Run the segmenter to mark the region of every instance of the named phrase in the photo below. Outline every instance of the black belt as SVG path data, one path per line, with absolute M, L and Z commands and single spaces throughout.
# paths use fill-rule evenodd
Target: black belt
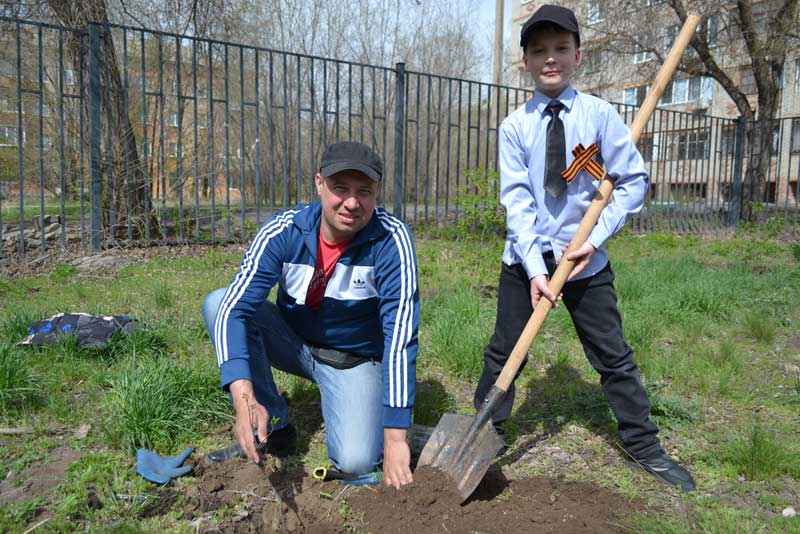
M 349 369 L 370 361 L 380 361 L 383 359 L 378 356 L 366 357 L 350 353 L 324 347 L 310 346 L 310 351 L 315 360 L 321 363 L 328 365 L 337 369 Z

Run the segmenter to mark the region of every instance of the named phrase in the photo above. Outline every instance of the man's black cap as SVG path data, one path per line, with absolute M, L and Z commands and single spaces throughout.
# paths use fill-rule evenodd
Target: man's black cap
M 376 182 L 381 180 L 383 172 L 383 162 L 376 152 L 369 147 L 361 143 L 348 141 L 328 145 L 323 152 L 320 168 L 320 172 L 323 176 L 328 177 L 336 173 L 347 170 L 355 170 L 363 173 Z
M 572 10 L 559 6 L 546 4 L 541 6 L 526 22 L 521 29 L 521 35 L 520 46 L 524 48 L 532 34 L 535 27 L 543 23 L 552 23 L 576 35 L 576 46 L 580 48 L 580 39 L 578 22 L 574 13 Z

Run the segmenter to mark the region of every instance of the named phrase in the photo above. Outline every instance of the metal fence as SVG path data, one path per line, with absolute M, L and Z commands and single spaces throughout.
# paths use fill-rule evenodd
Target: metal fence
M 324 145 L 341 140 L 357 140 L 373 146 L 384 158 L 386 172 L 380 202 L 412 224 L 452 224 L 462 215 L 458 193 L 468 187 L 467 176 L 485 176 L 496 167 L 497 129 L 505 116 L 532 95 L 529 90 L 406 71 L 403 64 L 388 68 L 120 26 L 65 27 L 0 17 L 0 255 L 69 247 L 94 248 L 134 242 L 210 242 L 248 239 L 270 213 L 314 198 L 313 177 Z M 646 206 L 630 225 L 636 231 L 712 232 L 738 224 L 746 165 L 753 155 L 747 143 L 753 124 L 695 114 L 658 110 L 639 144 L 652 176 Z M 798 176 L 800 169 L 800 118 L 778 120 L 773 137 L 773 154 L 758 213 L 781 231 L 798 232 Z M 632 122 L 636 108 L 617 105 L 625 121 Z

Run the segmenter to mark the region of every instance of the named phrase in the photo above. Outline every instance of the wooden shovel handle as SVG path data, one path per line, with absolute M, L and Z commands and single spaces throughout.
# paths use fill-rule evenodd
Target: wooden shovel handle
M 630 129 L 633 143 L 638 141 L 660 98 L 671 78 L 700 21 L 700 17 L 691 14 L 686 20 L 677 38 L 658 73 Z M 552 306 L 550 301 L 542 296 L 495 383 L 500 390 L 507 391 Z M 606 174 L 565 253 L 570 253 L 578 249 L 584 244 L 613 192 L 613 182 Z M 566 260 L 566 254 L 561 259 L 560 264 L 550 280 L 549 287 L 554 294 L 559 294 L 575 264 L 574 261 Z

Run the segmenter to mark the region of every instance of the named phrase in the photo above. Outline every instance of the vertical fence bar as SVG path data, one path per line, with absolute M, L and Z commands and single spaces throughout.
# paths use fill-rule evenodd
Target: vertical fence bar
M 295 181 L 296 185 L 295 204 L 301 203 L 302 193 L 302 130 L 301 126 L 302 120 L 301 74 L 301 58 L 298 54 L 296 57 L 296 72 L 297 76 L 296 81 L 296 120 L 297 164 Z
M 44 171 L 44 104 L 43 95 L 44 91 L 43 70 L 43 31 L 42 26 L 38 26 L 38 30 L 37 34 L 38 40 L 38 117 L 39 178 L 39 191 L 40 211 L 39 215 L 40 237 L 40 251 L 43 255 L 46 251 L 45 212 L 45 197 L 44 192 L 45 188 Z
M 79 103 L 79 149 L 80 171 L 80 249 L 85 251 L 86 245 L 85 188 L 86 179 L 85 172 L 85 159 L 84 155 L 85 147 L 85 126 L 88 119 L 87 114 L 86 95 L 84 79 L 84 72 L 86 64 L 85 58 L 86 52 L 86 40 L 88 37 L 83 31 L 79 37 L 79 61 L 80 65 L 78 79 L 79 77 L 79 92 L 80 96 Z
M 22 87 L 21 34 L 21 29 L 20 22 L 16 21 L 16 44 L 17 76 L 17 145 L 18 167 L 19 203 L 19 246 L 18 250 L 20 257 L 25 258 L 26 245 L 24 232 L 25 228 L 24 189 L 24 169 L 23 148 L 25 136 L 23 128 L 23 110 Z
M 739 117 L 736 121 L 736 132 L 735 139 L 733 180 L 730 199 L 730 212 L 728 222 L 734 229 L 738 228 L 738 224 L 741 214 L 742 175 L 744 149 L 745 123 L 743 117 Z
M 65 184 L 65 150 L 64 127 L 64 101 L 65 97 L 64 88 L 64 67 L 63 44 L 63 29 L 59 29 L 58 35 L 59 49 L 58 83 L 59 103 L 59 169 L 60 199 L 60 243 L 62 250 L 66 248 L 66 232 L 65 193 L 66 189 Z M 2 255 L 2 230 L 0 230 L 0 258 Z M 2 226 L 2 221 L 0 218 L 0 229 Z
M 167 193 L 166 150 L 164 133 L 165 129 L 164 120 L 165 100 L 163 77 L 164 79 L 163 67 L 164 63 L 163 50 L 163 43 L 162 36 L 158 34 L 158 52 L 159 64 L 158 73 L 159 125 L 159 171 L 161 178 L 160 202 L 161 206 L 161 236 L 162 242 L 166 242 L 168 225 L 167 224 L 167 206 L 166 208 Z
M 130 140 L 128 136 L 133 136 L 133 130 L 128 127 L 130 124 L 130 116 L 128 64 L 128 33 L 127 29 L 123 29 L 123 95 L 125 115 L 123 124 L 125 125 L 124 133 L 123 148 L 125 156 L 124 160 L 125 170 L 126 202 L 127 218 L 126 225 L 127 239 L 129 243 L 133 241 L 132 218 L 132 194 L 130 180 L 130 157 L 129 142 L 135 146 L 135 138 Z
M 283 152 L 282 165 L 283 209 L 287 209 L 289 202 L 289 169 L 290 163 L 288 149 L 288 140 L 289 136 L 288 123 L 288 115 L 289 111 L 288 100 L 288 63 L 286 54 L 282 54 L 282 79 L 283 97 L 281 106 L 283 121 Z
M 395 216 L 404 217 L 403 202 L 403 197 L 404 193 L 403 189 L 404 179 L 403 175 L 404 167 L 404 156 L 405 98 L 406 92 L 405 77 L 405 63 L 400 62 L 396 64 L 395 103 L 394 146 L 394 167 L 393 178 L 394 182 L 393 195 L 393 211 Z
M 178 241 L 184 242 L 183 185 L 184 176 L 183 169 L 183 129 L 184 107 L 182 80 L 181 50 L 182 46 L 181 38 L 176 36 L 175 45 L 176 76 L 174 81 L 177 105 L 178 105 L 177 116 L 178 139 L 177 140 L 177 171 L 178 205 Z
M 274 61 L 273 51 L 269 51 L 269 99 L 267 108 L 268 112 L 269 132 L 270 160 L 270 212 L 274 211 L 275 207 L 275 151 L 274 147 L 275 143 L 274 120 L 274 83 L 273 79 Z
M 112 84 L 111 68 L 109 59 L 104 56 L 103 67 L 103 73 L 105 77 L 105 83 L 103 87 L 103 93 L 105 98 L 107 115 L 106 119 L 107 125 L 107 143 L 105 159 L 105 167 L 107 171 L 109 221 L 106 236 L 107 241 L 113 244 L 115 240 L 116 212 L 116 206 L 115 198 L 117 194 L 115 179 L 114 164 L 115 156 L 113 131 L 114 132 L 119 120 L 118 114 L 110 111 L 114 109 L 112 102 L 114 88 Z M 111 28 L 107 26 L 103 28 L 104 36 L 107 40 L 106 47 L 111 47 Z
M 245 176 L 246 172 L 245 168 L 245 164 L 248 152 L 246 148 L 245 139 L 245 117 L 244 113 L 246 104 L 244 86 L 244 66 L 245 62 L 244 55 L 244 47 L 239 45 L 239 82 L 240 86 L 239 97 L 240 140 L 238 152 L 239 152 L 240 172 L 240 190 L 241 212 L 240 216 L 241 222 L 241 236 L 244 241 L 247 237 L 246 226 L 246 199 Z
M 192 75 L 193 115 L 194 119 L 193 124 L 193 172 L 195 235 L 195 242 L 200 242 L 200 203 L 199 162 L 199 134 L 198 130 L 199 126 L 198 103 L 198 87 L 197 72 L 198 68 L 197 53 L 198 40 L 192 39 Z
M 441 130 L 443 121 L 442 118 L 442 78 L 439 76 L 437 87 L 436 138 L 436 157 L 434 181 L 434 216 L 436 224 L 440 223 L 439 216 L 439 192 L 440 172 Z
M 146 87 L 147 79 L 146 75 L 145 48 L 144 31 L 140 31 L 140 50 L 141 68 L 140 79 L 142 103 L 143 143 L 143 166 L 142 171 L 144 179 L 147 183 L 144 185 L 145 229 L 145 238 L 148 243 L 150 240 L 150 201 L 152 184 L 148 166 L 148 159 L 153 156 L 149 148 L 153 144 L 148 144 L 148 139 L 147 132 L 149 119 L 147 108 L 147 94 Z
M 257 228 L 262 222 L 261 215 L 261 179 L 260 166 L 261 162 L 260 151 L 260 60 L 259 48 L 254 51 L 255 57 L 254 79 L 255 125 L 255 182 L 256 224 Z
M 216 156 L 215 141 L 215 135 L 216 127 L 214 111 L 214 78 L 213 74 L 214 56 L 213 42 L 208 42 L 208 65 L 207 69 L 208 73 L 207 87 L 208 91 L 208 115 L 209 137 L 209 174 L 210 218 L 211 240 L 212 244 L 216 242 L 216 180 L 217 176 L 215 160 Z
M 425 119 L 425 134 L 426 134 L 424 146 L 425 153 L 424 174 L 423 180 L 424 186 L 424 224 L 428 224 L 429 216 L 430 188 L 430 160 L 431 148 L 430 132 L 431 124 L 432 76 L 426 76 L 427 84 L 426 112 Z
M 99 54 L 100 42 L 99 29 L 96 24 L 89 24 L 89 104 L 90 162 L 90 228 L 91 250 L 96 251 L 100 250 L 101 242 L 101 199 L 102 187 L 100 143 L 101 139 L 100 110 L 100 61 Z M 21 157 L 20 159 L 20 178 L 22 168 Z
M 229 46 L 225 43 L 224 48 L 224 112 L 225 156 L 225 198 L 226 208 L 225 223 L 226 241 L 231 241 L 231 225 L 230 188 L 231 184 L 230 167 L 230 98 L 229 75 Z

